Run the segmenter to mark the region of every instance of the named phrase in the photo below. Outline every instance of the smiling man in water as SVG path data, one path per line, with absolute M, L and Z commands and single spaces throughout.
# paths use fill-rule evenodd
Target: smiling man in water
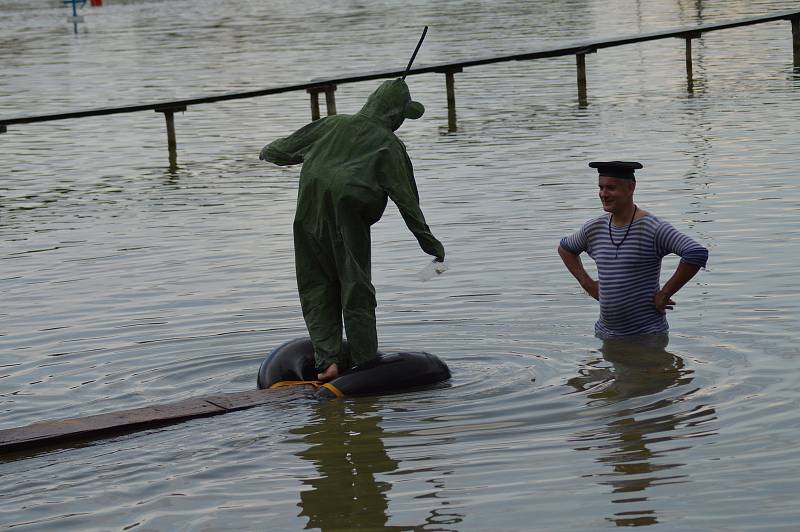
M 589 166 L 598 170 L 599 197 L 606 213 L 588 221 L 575 233 L 562 239 L 558 248 L 558 252 L 567 268 L 585 290 L 600 303 L 600 316 L 595 325 L 595 334 L 602 339 L 632 336 L 665 334 L 669 331 L 665 312 L 674 308 L 675 303 L 671 298 L 707 263 L 708 250 L 677 230 L 671 225 L 637 206 L 633 198 L 636 183 L 634 171 L 643 167 L 639 162 L 590 162 Z M 660 287 L 660 270 L 663 257 L 671 253 L 681 256 L 681 260 L 676 270 L 664 285 Z M 579 254 L 585 251 L 597 264 L 598 280 L 592 279 L 584 269 Z

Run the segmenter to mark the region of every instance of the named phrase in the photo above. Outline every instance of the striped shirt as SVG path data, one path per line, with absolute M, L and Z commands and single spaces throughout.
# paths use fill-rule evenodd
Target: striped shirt
M 576 254 L 586 251 L 597 264 L 599 290 L 600 316 L 595 325 L 595 332 L 598 337 L 603 338 L 637 335 L 665 334 L 668 330 L 667 316 L 658 312 L 654 303 L 654 297 L 660 288 L 660 269 L 663 256 L 673 253 L 680 256 L 682 261 L 705 268 L 708 256 L 708 250 L 670 225 L 651 214 L 632 222 L 626 239 L 627 225 L 620 227 L 610 225 L 614 244 L 609 237 L 609 214 L 604 214 L 585 223 L 579 231 L 562 239 L 560 245 L 563 249 Z

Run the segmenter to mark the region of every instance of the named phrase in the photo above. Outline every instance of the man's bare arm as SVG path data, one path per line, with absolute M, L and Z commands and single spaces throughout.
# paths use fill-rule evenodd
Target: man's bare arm
M 654 298 L 654 303 L 658 311 L 663 314 L 668 310 L 673 310 L 675 302 L 670 298 L 681 289 L 687 282 L 697 274 L 701 266 L 681 261 L 672 276 L 656 294 Z
M 568 270 L 576 279 L 584 290 L 595 299 L 599 301 L 598 282 L 590 277 L 584 268 L 579 255 L 573 253 L 559 246 L 558 252 L 563 262 Z

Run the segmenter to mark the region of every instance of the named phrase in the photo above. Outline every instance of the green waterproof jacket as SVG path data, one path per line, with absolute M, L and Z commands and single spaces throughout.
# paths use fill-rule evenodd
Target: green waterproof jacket
M 344 368 L 365 364 L 377 354 L 376 305 L 375 291 L 371 281 L 371 247 L 370 226 L 380 219 L 390 198 L 396 203 L 406 223 L 425 252 L 441 259 L 445 258 L 443 246 L 431 233 L 422 213 L 412 167 L 404 146 L 394 133 L 406 118 L 418 118 L 425 111 L 421 104 L 412 101 L 405 82 L 399 79 L 384 82 L 369 98 L 362 110 L 353 115 L 330 116 L 307 125 L 289 136 L 272 142 L 262 150 L 260 158 L 281 165 L 302 164 L 295 220 L 293 225 L 297 282 L 303 314 L 314 347 L 317 367 L 323 369 L 334 363 Z M 342 344 L 342 319 L 349 344 L 349 354 Z
M 359 112 L 353 115 L 334 115 L 312 122 L 289 136 L 272 142 L 261 151 L 260 158 L 279 165 L 302 164 L 295 222 L 311 235 L 321 236 L 332 228 L 349 232 L 346 228 L 355 224 L 370 226 L 380 219 L 390 197 L 397 206 L 407 226 L 417 239 L 424 253 L 444 259 L 444 247 L 432 234 L 421 211 L 412 165 L 404 145 L 394 133 L 406 118 L 418 118 L 425 109 L 420 104 L 411 100 L 408 88 L 404 81 L 396 79 L 382 83 Z

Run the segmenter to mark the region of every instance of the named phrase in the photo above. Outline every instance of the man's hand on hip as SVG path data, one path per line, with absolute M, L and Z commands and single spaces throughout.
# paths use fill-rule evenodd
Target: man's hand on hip
M 676 303 L 668 296 L 662 291 L 659 290 L 654 297 L 654 303 L 656 308 L 659 313 L 664 314 L 666 313 L 666 310 L 673 310 L 674 306 Z

